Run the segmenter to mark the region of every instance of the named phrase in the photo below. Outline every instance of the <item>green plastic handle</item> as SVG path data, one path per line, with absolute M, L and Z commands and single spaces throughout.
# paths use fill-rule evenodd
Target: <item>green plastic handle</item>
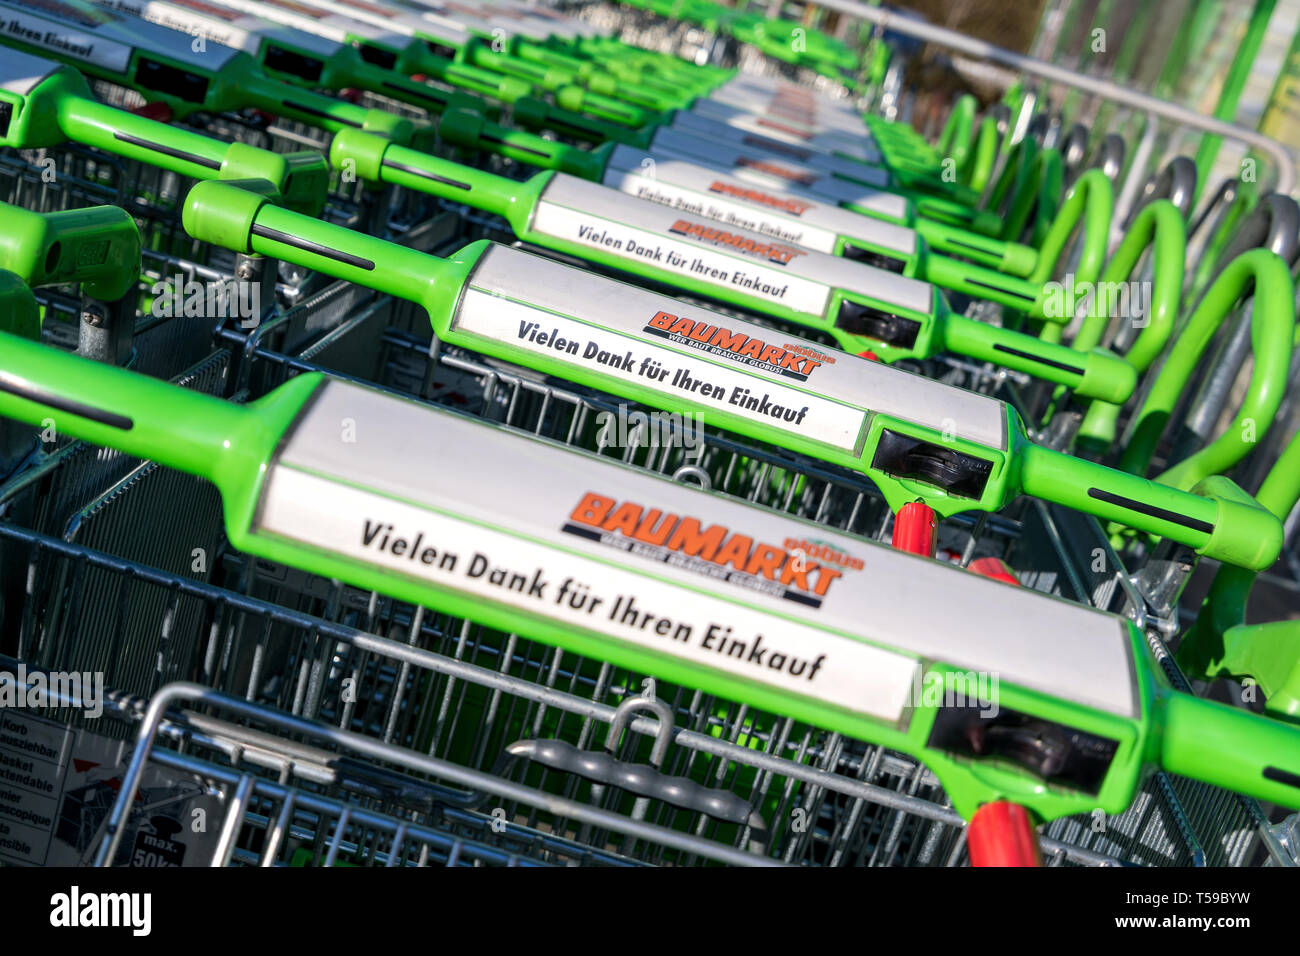
M 1230 480 L 1218 475 L 1205 479 L 1189 491 L 1082 460 L 1042 447 L 1026 443 L 1019 453 L 1021 487 L 1026 494 L 1048 500 L 1187 545 L 1201 555 L 1258 571 L 1271 565 L 1281 552 L 1283 534 L 1280 521 Z
M 1066 195 L 1054 220 L 1043 239 L 1034 271 L 1029 276 L 1030 281 L 1045 284 L 1054 277 L 1061 256 L 1070 238 L 1081 223 L 1083 232 L 1080 242 L 1081 253 L 1075 276 L 1076 286 L 1095 283 L 1104 265 L 1114 204 L 1113 187 L 1101 169 L 1094 169 L 1081 174 Z M 1050 322 L 1045 329 L 1054 333 L 1050 340 L 1059 341 L 1060 325 L 1069 321 L 1068 316 L 1060 323 Z
M 693 99 L 679 91 L 671 95 L 615 76 L 604 72 L 596 72 L 578 80 L 592 93 L 614 100 L 620 100 L 632 103 L 645 109 L 657 112 L 689 107 Z
M 1268 645 L 1257 653 L 1247 640 L 1249 633 L 1240 630 L 1232 640 L 1228 636 L 1245 621 L 1247 602 L 1256 577 L 1255 572 L 1225 565 L 1217 572 L 1193 625 L 1180 642 L 1177 653 L 1178 663 L 1187 673 L 1211 678 L 1217 676 L 1252 677 L 1267 688 L 1283 688 L 1276 693 L 1287 694 L 1287 688 L 1296 688 L 1293 669 L 1300 658 L 1300 644 L 1293 644 L 1271 631 L 1266 638 Z M 1281 521 L 1285 521 L 1300 500 L 1300 432 L 1296 432 L 1269 472 L 1257 493 L 1257 500 Z M 1295 709 L 1282 698 L 1275 706 L 1289 716 L 1296 716 Z
M 999 135 L 996 118 L 986 116 L 980 123 L 973 147 L 968 154 L 968 163 L 959 166 L 958 177 L 974 192 L 982 195 L 987 188 L 997 161 L 999 146 Z
M 220 461 L 232 436 L 244 432 L 251 417 L 243 407 L 206 394 L 176 387 L 167 382 L 76 357 L 36 343 L 15 341 L 12 337 L 0 335 L 4 345 L 4 359 L 0 374 L 0 408 L 6 416 L 34 424 L 51 414 L 60 432 L 209 479 L 223 471 Z
M 1144 316 L 1145 325 L 1124 356 L 1139 373 L 1145 372 L 1164 349 L 1172 333 L 1180 308 L 1186 241 L 1185 224 L 1176 206 L 1167 198 L 1151 202 L 1141 210 L 1100 276 L 1089 310 L 1072 344 L 1076 349 L 1091 349 L 1101 342 L 1113 316 L 1100 306 L 1114 303 L 1109 297 L 1105 304 L 1101 299 L 1131 280 L 1141 256 L 1149 247 L 1152 251 L 1153 275 L 1151 298 Z M 1076 436 L 1080 443 L 1096 450 L 1110 449 L 1117 437 L 1120 403 L 1093 401 L 1085 413 Z
M 1009 243 L 945 223 L 917 217 L 914 227 L 930 249 L 948 256 L 969 260 L 1007 275 L 1025 278 L 1033 276 L 1040 258 L 1037 250 L 1023 244 Z M 1033 283 L 1040 287 L 1046 279 Z
M 0 268 L 16 275 L 29 287 L 66 283 L 81 283 L 85 295 L 107 302 L 117 301 L 135 288 L 139 275 L 141 244 L 138 228 L 130 215 L 118 207 L 103 206 L 41 214 L 0 202 Z
M 973 509 L 996 510 L 1006 505 L 1018 491 L 1014 479 L 1000 462 L 1009 459 L 1019 462 L 1018 477 L 1025 492 L 1109 518 L 1121 518 L 1154 533 L 1165 534 L 1224 560 L 1257 562 L 1259 552 L 1272 546 L 1271 563 L 1280 547 L 1280 523 L 1231 486 L 1217 484 L 1192 494 L 1043 449 L 1029 443 L 1014 412 L 1007 408 L 1008 432 L 1013 436 L 1010 453 L 991 450 L 930 431 L 910 429 L 922 441 L 947 452 L 972 455 L 989 463 L 989 475 L 979 499 L 945 494 L 938 486 L 895 477 L 869 464 L 886 426 L 905 434 L 910 428 L 877 415 L 861 459 L 833 459 L 869 474 L 896 507 L 923 494 L 941 514 Z M 195 238 L 238 251 L 269 255 L 423 304 L 440 332 L 448 325 L 463 286 L 486 244 L 447 261 L 278 208 L 259 195 L 243 193 L 233 185 L 211 182 L 196 185 L 186 202 L 184 227 Z M 456 174 L 473 190 L 473 177 L 486 175 L 473 170 Z M 502 205 L 518 199 L 497 194 Z M 612 382 L 603 384 L 617 392 L 624 387 Z M 753 433 L 757 428 L 741 424 L 738 429 Z M 1076 362 L 1078 353 L 1065 349 Z M 1089 487 L 1104 493 L 1089 495 Z
M 1039 151 L 1033 158 L 1025 187 L 1013 197 L 1005 216 L 1002 237 L 1009 241 L 1019 238 L 1028 230 L 1030 245 L 1040 246 L 1054 223 L 1054 218 L 1060 205 L 1064 184 L 1064 166 L 1060 153 L 1054 149 Z
M 1043 286 L 994 269 L 968 263 L 945 256 L 929 254 L 928 248 L 922 256 L 921 273 L 926 280 L 947 289 L 999 304 L 1020 312 L 1040 313 L 1044 310 L 1050 291 Z
M 1098 287 L 1130 281 L 1143 254 L 1150 248 L 1153 259 L 1154 280 L 1150 305 L 1144 318 L 1146 323 L 1126 354 L 1127 361 L 1140 371 L 1145 371 L 1163 350 L 1171 334 L 1179 310 L 1186 248 L 1186 226 L 1177 208 L 1169 199 L 1160 199 L 1146 205 L 1137 216 L 1098 279 Z M 1099 307 L 1103 304 L 1100 296 L 1094 296 L 1089 310 L 1072 343 L 1073 347 L 1086 350 L 1099 345 L 1113 317 Z
M 577 85 L 566 85 L 555 90 L 553 94 L 555 103 L 560 107 L 571 112 L 588 114 L 625 126 L 638 128 L 663 122 L 664 115 L 608 97 L 600 95 Z
M 1033 188 L 1034 184 L 1031 175 L 1033 171 L 1034 159 L 1040 148 L 1036 140 L 1030 137 L 1026 137 L 1018 143 L 1010 153 L 1008 161 L 991 189 L 984 205 L 986 209 L 997 214 L 999 219 L 998 234 L 1000 238 L 1008 238 L 1001 212 L 1005 208 L 1009 208 L 1017 196 Z
M 249 108 L 258 109 L 336 133 L 345 129 L 361 129 L 403 143 L 411 143 L 417 134 L 417 127 L 410 119 L 380 110 L 363 108 L 312 90 L 300 88 L 268 77 L 252 59 L 245 54 L 240 55 L 221 72 L 221 86 L 215 86 L 209 107 L 215 111 L 236 111 Z M 147 93 L 157 92 L 152 90 L 141 90 Z
M 430 583 L 278 537 L 253 533 L 254 510 L 277 447 L 324 380 L 318 373 L 302 374 L 246 407 L 0 333 L 0 414 L 32 424 L 52 417 L 61 433 L 212 480 L 222 495 L 227 532 L 233 546 L 243 552 L 433 608 L 615 662 L 619 666 L 652 671 L 707 692 L 737 696 L 759 706 L 916 755 L 934 771 L 966 817 L 987 800 L 1013 798 L 1048 819 L 1098 806 L 1115 814 L 1131 802 L 1145 762 L 1157 758 L 1169 769 L 1292 806 L 1300 799 L 1296 786 L 1299 729 L 1171 692 L 1153 667 L 1137 629 L 1122 621 L 1133 656 L 1135 713 L 1127 717 L 1101 713 L 1069 699 L 1002 683 L 997 705 L 1114 741 L 1117 745 L 1098 789 L 1088 792 L 1067 786 L 1048 786 L 1032 772 L 999 761 L 956 757 L 927 744 L 939 705 L 918 699 L 905 726 L 890 725 L 701 670 L 675 656 L 632 651 L 602 635 L 547 624 L 504 603 L 473 600 Z M 943 687 L 952 667 L 938 661 L 926 666 L 925 685 Z M 526 439 L 498 433 L 497 441 L 522 442 Z
M 938 153 L 954 162 L 958 168 L 962 167 L 966 162 L 971 149 L 971 138 L 977 102 L 973 95 L 967 94 L 958 98 L 953 106 L 935 147 Z
M 1300 751 L 1295 740 L 1296 727 L 1280 721 L 1262 720 L 1251 712 L 1182 693 L 1170 693 L 1162 700 L 1166 727 L 1162 741 L 1160 761 L 1165 770 L 1232 790 L 1249 792 L 1259 799 L 1287 806 L 1294 804 L 1300 781 Z M 1292 757 L 1288 764 L 1272 763 L 1277 756 L 1288 754 Z
M 463 45 L 457 55 L 458 61 L 507 75 L 519 77 L 545 90 L 552 92 L 574 81 L 575 77 L 571 71 L 525 61 L 505 53 L 494 51 L 480 39 L 472 38 Z
M 1131 435 L 1120 461 L 1120 468 L 1134 474 L 1145 474 L 1176 404 L 1217 329 L 1253 289 L 1254 303 L 1251 318 L 1251 342 L 1254 361 L 1249 387 L 1233 421 L 1217 439 L 1157 477 L 1160 482 L 1185 489 L 1209 475 L 1220 474 L 1242 459 L 1272 424 L 1285 392 L 1295 332 L 1294 287 L 1286 262 L 1268 249 L 1253 249 L 1231 261 L 1208 290 L 1178 336 L 1146 398 L 1130 424 Z
M 604 173 L 614 143 L 592 150 L 582 150 L 529 133 L 510 129 L 485 121 L 479 113 L 462 110 L 451 110 L 444 114 L 438 126 L 439 134 L 444 142 L 476 150 L 485 150 L 534 167 L 556 170 L 588 180 L 598 181 Z
M 1037 338 L 958 315 L 950 314 L 943 317 L 941 344 L 935 351 L 946 351 L 995 364 L 1072 388 L 1077 395 L 1118 403 L 1126 401 L 1136 388 L 1137 372 L 1127 361 L 1103 349 L 1094 349 L 1084 355 L 1068 347 L 1044 342 Z
M 653 136 L 654 127 L 640 129 L 606 121 L 578 112 L 566 110 L 536 98 L 524 97 L 514 103 L 512 120 L 518 125 L 530 130 L 551 130 L 569 137 L 592 143 L 612 142 L 647 149 Z
M 240 143 L 228 144 L 175 125 L 155 121 L 95 101 L 83 76 L 71 67 L 50 63 L 51 72 L 24 96 L 0 89 L 0 101 L 8 102 L 11 109 L 9 127 L 0 137 L 0 145 L 23 149 L 48 147 L 70 141 L 129 158 L 195 179 L 263 179 L 275 185 L 287 207 L 315 216 L 323 207 L 329 183 L 329 170 L 323 156 L 309 151 L 279 154 Z
M 433 115 L 440 115 L 451 109 L 468 109 L 487 112 L 493 108 L 479 96 L 461 89 L 443 90 L 424 82 L 360 61 L 347 71 L 346 85 L 380 94 L 418 107 Z M 532 88 L 521 82 L 519 96 L 527 95 Z M 498 94 L 495 86 L 487 93 L 508 102 L 514 102 Z M 455 66 L 448 61 L 449 69 Z
M 436 54 L 419 43 L 406 58 L 408 66 L 413 67 L 412 72 L 428 74 L 443 82 L 509 103 L 514 103 L 523 97 L 533 95 L 534 84 L 522 77 L 504 74 L 496 70 L 479 67 L 461 58 L 451 59 Z

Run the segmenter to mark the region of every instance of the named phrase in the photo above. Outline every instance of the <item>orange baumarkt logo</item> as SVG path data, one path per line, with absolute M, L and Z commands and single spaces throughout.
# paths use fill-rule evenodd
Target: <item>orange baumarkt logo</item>
M 793 198 L 774 195 L 755 188 L 750 188 L 715 180 L 708 188 L 712 192 L 780 210 L 795 216 L 802 216 L 808 209 L 813 207 L 813 203 Z
M 790 169 L 779 164 L 764 160 L 753 159 L 748 157 L 739 157 L 736 162 L 737 167 L 751 168 L 756 171 L 770 174 L 786 180 L 804 185 L 812 185 L 816 182 L 818 177 L 810 172 Z
M 770 371 L 802 382 L 807 380 L 810 373 L 822 364 L 825 357 L 816 357 L 812 350 L 802 350 L 770 344 L 763 340 L 723 326 L 679 316 L 659 310 L 644 327 L 643 331 L 714 355 L 724 357 L 745 365 Z
M 697 517 L 670 513 L 635 502 L 588 491 L 578 502 L 561 531 L 714 579 L 722 580 L 813 608 L 819 608 L 833 583 L 847 571 L 862 569 L 862 561 L 825 546 L 819 549 L 830 557 L 813 560 L 804 541 L 788 538 L 781 544 L 766 542 L 720 524 L 706 524 Z
M 761 242 L 742 234 L 737 234 L 718 228 L 714 225 L 692 222 L 685 219 L 678 219 L 670 229 L 671 233 L 732 249 L 746 255 L 767 260 L 775 264 L 785 266 L 796 257 L 806 255 L 805 251 L 778 243 Z
M 800 552 L 806 557 L 853 570 L 863 570 L 864 566 L 863 560 L 847 552 L 841 552 L 832 545 L 819 539 L 804 539 L 786 538 L 783 546 L 792 553 Z

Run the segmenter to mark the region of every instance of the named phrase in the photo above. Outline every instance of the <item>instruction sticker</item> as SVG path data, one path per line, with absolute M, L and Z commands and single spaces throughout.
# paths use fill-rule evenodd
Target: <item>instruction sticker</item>
M 11 708 L 0 709 L 0 862 L 38 866 L 84 866 L 92 863 L 106 832 L 108 816 L 117 798 L 134 743 L 67 726 Z M 141 778 L 136 804 L 123 824 L 124 834 L 115 863 L 119 866 L 164 867 L 206 864 L 217 843 L 222 802 L 200 781 L 149 763 Z
M 602 180 L 605 185 L 637 198 L 660 204 L 679 211 L 713 220 L 747 231 L 756 232 L 783 242 L 827 253 L 833 252 L 838 238 L 835 233 L 777 215 L 695 191 L 669 181 L 660 174 L 656 165 L 654 175 L 641 175 L 631 171 L 611 168 Z M 773 196 L 772 200 L 788 212 L 790 217 L 797 217 L 806 212 L 811 204 L 797 199 L 787 199 Z M 734 195 L 725 184 L 719 183 L 718 197 Z
M 574 369 L 579 381 L 594 375 L 659 391 L 668 410 L 682 400 L 735 413 L 856 454 L 868 414 L 885 414 L 1002 450 L 1007 447 L 1006 406 L 988 396 L 950 386 L 876 362 L 871 362 L 708 309 L 503 246 L 490 246 L 475 266 L 450 325 L 449 336 L 464 335 L 466 346 L 502 355 L 483 342 L 547 356 Z
M 1002 680 L 1124 715 L 1134 712 L 1132 637 L 1125 620 L 1027 589 L 1007 588 L 960 569 L 847 534 L 457 414 L 346 383 L 324 382 L 281 442 L 259 502 L 253 534 L 278 536 L 368 567 L 468 597 L 483 607 L 507 606 L 559 625 L 890 720 L 896 718 L 918 659 L 1000 674 Z M 432 591 L 415 599 L 450 610 Z
M 916 659 L 830 633 L 591 558 L 385 497 L 282 465 L 273 472 L 261 506 L 261 530 L 535 616 L 751 681 L 894 723 L 901 719 L 912 689 Z M 571 514 L 560 517 L 555 532 L 566 537 L 602 535 L 585 520 L 608 500 L 594 490 L 576 495 Z
M 602 184 L 630 195 L 823 253 L 833 254 L 841 235 L 898 252 L 903 259 L 910 258 L 916 252 L 917 242 L 914 230 L 886 222 L 878 221 L 822 202 L 810 194 L 763 188 L 722 172 L 715 172 L 687 161 L 643 153 L 631 147 L 619 146 L 612 152 Z
M 656 207 L 631 200 L 610 210 L 591 200 L 617 194 L 596 185 L 602 196 L 583 196 L 570 187 L 569 179 L 554 178 L 543 193 L 531 224 L 535 231 L 599 251 L 618 259 L 647 263 L 652 267 L 768 301 L 796 311 L 819 317 L 824 314 L 832 291 L 828 284 L 806 280 L 789 268 L 792 262 L 807 255 L 807 251 L 778 241 L 741 234 L 698 216 L 671 215 L 665 220 Z M 587 211 L 601 208 L 603 215 Z
M 232 21 L 239 19 L 237 14 L 204 4 L 202 16 L 195 10 L 187 10 L 178 8 L 187 5 L 185 0 L 173 0 L 177 4 L 132 0 L 110 0 L 110 5 L 116 9 L 175 31 L 201 37 L 214 43 L 253 54 L 259 49 L 260 40 L 246 30 L 233 25 Z
M 83 15 L 81 11 L 66 5 L 43 0 L 41 8 L 71 14 L 67 23 L 26 12 L 7 4 L 0 5 L 0 27 L 7 37 L 48 50 L 60 55 L 116 73 L 127 72 L 133 49 L 125 44 L 114 42 L 92 32 L 113 16 L 107 11 L 101 11 L 105 18 L 97 22 Z
M 777 428 L 851 453 L 855 451 L 867 416 L 863 410 L 833 402 L 790 386 L 766 380 L 635 337 L 617 333 L 471 288 L 464 294 L 454 329 L 566 363 L 576 370 L 649 388 L 664 396 L 663 405 L 670 408 L 685 399 L 707 410 L 714 409 Z M 644 332 L 681 345 L 697 344 L 705 355 L 734 354 L 737 364 L 760 363 L 793 382 L 804 382 L 820 364 L 815 359 L 748 336 L 743 331 L 659 311 L 645 316 Z

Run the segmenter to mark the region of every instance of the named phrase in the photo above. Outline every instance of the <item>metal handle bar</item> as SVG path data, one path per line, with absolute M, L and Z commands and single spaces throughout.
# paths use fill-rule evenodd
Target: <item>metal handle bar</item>
M 1277 191 L 1288 195 L 1296 188 L 1296 169 L 1288 149 L 1277 141 L 1247 128 L 1205 116 L 1195 111 L 1107 80 L 1096 78 L 970 37 L 953 30 L 918 21 L 854 0 L 819 0 L 823 7 L 878 24 L 884 28 L 914 37 L 1031 75 L 1080 90 L 1140 111 L 1150 113 L 1203 132 L 1219 135 L 1259 149 L 1270 157 L 1278 171 Z
M 1197 170 L 1194 162 L 1186 156 L 1176 156 L 1161 170 L 1148 179 L 1137 202 L 1127 218 L 1125 228 L 1130 226 L 1144 206 L 1159 199 L 1169 199 L 1179 211 L 1185 221 L 1189 219 L 1194 204 L 1197 182 Z
M 1116 133 L 1111 133 L 1105 137 L 1099 147 L 1093 162 L 1090 168 L 1099 168 L 1113 184 L 1117 182 L 1123 170 L 1127 147 L 1124 138 Z

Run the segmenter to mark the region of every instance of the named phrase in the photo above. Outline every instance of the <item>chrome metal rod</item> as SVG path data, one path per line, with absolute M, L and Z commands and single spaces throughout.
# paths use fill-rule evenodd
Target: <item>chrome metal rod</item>
M 1143 112 L 1151 113 L 1180 124 L 1235 140 L 1259 149 L 1270 157 L 1278 171 L 1277 192 L 1291 194 L 1296 187 L 1296 168 L 1288 151 L 1282 144 L 1253 130 L 1218 120 L 1182 106 L 1130 89 L 1113 82 L 1096 78 L 994 45 L 952 30 L 904 17 L 852 0 L 818 0 L 821 6 L 870 21 L 886 29 L 911 36 L 1028 74 L 1078 89 Z

